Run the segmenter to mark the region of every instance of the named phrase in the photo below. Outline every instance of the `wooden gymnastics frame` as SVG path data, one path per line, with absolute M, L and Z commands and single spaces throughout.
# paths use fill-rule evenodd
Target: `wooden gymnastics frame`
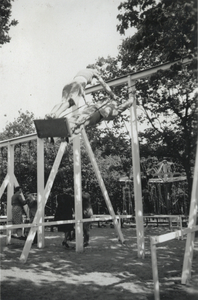
M 8 172 L 0 188 L 0 198 L 8 185 L 7 202 L 7 225 L 0 226 L 0 229 L 7 229 L 7 243 L 11 242 L 11 229 L 30 227 L 31 229 L 22 252 L 20 259 L 22 262 L 26 262 L 36 231 L 38 230 L 38 248 L 44 248 L 44 226 L 51 224 L 51 222 L 44 222 L 44 208 L 55 178 L 60 163 L 67 144 L 62 142 L 59 149 L 53 166 L 45 187 L 44 186 L 44 144 L 43 140 L 38 138 L 35 133 L 21 137 L 15 138 L 0 142 L 0 147 L 8 146 Z M 13 194 L 16 181 L 14 174 L 14 145 L 27 142 L 33 140 L 37 140 L 37 185 L 38 207 L 37 213 L 32 224 L 11 225 L 11 198 Z M 191 61 L 187 58 L 170 63 L 162 64 L 155 67 L 115 79 L 107 82 L 110 87 L 116 86 L 124 84 L 128 84 L 129 90 L 129 97 L 134 97 L 134 102 L 130 109 L 131 138 L 132 152 L 132 160 L 134 172 L 134 186 L 135 204 L 136 222 L 137 244 L 137 251 L 138 257 L 144 258 L 145 254 L 144 233 L 143 217 L 142 196 L 141 182 L 140 165 L 139 142 L 138 137 L 137 118 L 135 88 L 135 82 L 136 80 L 148 77 L 160 70 L 165 70 L 170 68 L 174 64 L 181 61 L 183 64 L 187 64 Z M 82 220 L 82 198 L 81 175 L 80 150 L 80 137 L 79 135 L 73 139 L 74 151 L 73 150 L 74 164 L 74 179 L 75 201 L 75 220 L 69 223 L 76 223 L 76 251 L 79 252 L 83 250 L 83 245 L 82 224 L 84 220 Z M 93 166 L 112 218 L 119 237 L 120 241 L 125 242 L 120 229 L 107 192 L 102 179 L 84 129 L 82 129 L 81 134 Z M 89 94 L 103 89 L 101 85 L 96 85 L 86 89 L 85 93 Z M 70 221 L 61 221 L 62 225 Z M 53 222 L 53 225 L 60 224 L 60 222 Z

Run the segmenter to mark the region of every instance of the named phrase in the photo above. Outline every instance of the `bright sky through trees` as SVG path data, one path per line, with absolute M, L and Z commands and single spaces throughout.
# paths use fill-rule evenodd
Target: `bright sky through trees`
M 19 24 L 10 30 L 11 42 L 3 45 L 0 49 L 0 132 L 4 129 L 7 122 L 12 122 L 18 115 L 20 109 L 24 112 L 27 110 L 34 113 L 36 117 L 44 117 L 61 98 L 62 89 L 65 84 L 72 79 L 79 70 L 96 61 L 98 57 L 107 57 L 108 55 L 114 57 L 118 54 L 118 47 L 121 43 L 122 38 L 116 30 L 118 10 L 116 10 L 121 0 L 74 0 L 58 0 L 14 0 L 12 10 L 12 18 L 18 20 Z

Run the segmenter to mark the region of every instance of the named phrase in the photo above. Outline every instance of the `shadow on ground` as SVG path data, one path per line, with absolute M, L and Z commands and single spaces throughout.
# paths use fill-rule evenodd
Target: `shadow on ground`
M 86 248 L 83 253 L 76 253 L 75 250 L 67 250 L 62 247 L 62 235 L 57 232 L 46 231 L 45 248 L 39 250 L 35 244 L 32 248 L 27 261 L 24 265 L 19 260 L 23 247 L 23 241 L 13 240 L 11 245 L 5 245 L 5 236 L 1 235 L 1 265 L 2 269 L 1 300 L 26 300 L 39 299 L 43 300 L 82 299 L 114 300 L 121 299 L 140 299 L 150 300 L 154 299 L 149 237 L 151 235 L 158 235 L 167 232 L 169 229 L 159 228 L 149 228 L 145 230 L 145 244 L 146 254 L 145 259 L 137 258 L 136 230 L 127 224 L 123 230 L 123 234 L 127 242 L 122 246 L 118 241 L 114 229 L 109 227 L 103 228 L 97 228 L 95 225 L 91 231 L 91 237 L 90 246 Z M 185 240 L 174 240 L 165 244 L 161 244 L 157 251 L 158 259 L 158 268 L 160 284 L 160 293 L 161 299 L 194 300 L 198 300 L 198 274 L 196 273 L 198 269 L 198 248 L 197 241 L 194 253 L 192 276 L 191 282 L 187 285 L 181 285 L 181 276 L 185 244 Z

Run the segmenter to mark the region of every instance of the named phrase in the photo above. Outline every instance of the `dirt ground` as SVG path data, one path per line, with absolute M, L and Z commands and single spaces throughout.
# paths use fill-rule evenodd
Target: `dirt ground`
M 20 262 L 19 258 L 23 249 L 24 241 L 12 240 L 12 245 L 6 245 L 4 233 L 0 235 L 1 241 L 1 300 L 30 300 L 34 299 L 39 300 L 73 300 L 77 299 L 102 300 L 132 300 L 150 300 L 154 299 L 149 235 L 159 235 L 170 231 L 168 228 L 156 227 L 151 227 L 145 228 L 145 240 L 146 254 L 144 259 L 137 258 L 137 248 L 136 229 L 129 224 L 125 226 L 122 230 L 126 243 L 124 246 L 119 243 L 114 229 L 109 226 L 99 228 L 94 224 L 91 231 L 90 245 L 80 254 L 71 249 L 68 250 L 62 247 L 62 234 L 56 231 L 52 232 L 46 228 L 45 248 L 39 250 L 36 245 L 32 246 L 27 262 L 24 264 Z M 173 240 L 159 245 L 157 252 L 160 287 L 160 299 L 194 300 L 198 300 L 198 240 L 196 237 L 195 244 L 192 272 L 192 278 L 187 285 L 181 285 L 181 275 L 186 239 L 182 240 Z M 75 244 L 70 243 L 71 246 Z

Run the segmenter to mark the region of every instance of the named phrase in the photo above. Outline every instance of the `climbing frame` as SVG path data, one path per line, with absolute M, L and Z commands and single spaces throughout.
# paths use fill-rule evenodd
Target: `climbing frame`
M 38 167 L 37 173 L 38 183 L 37 189 L 38 199 L 38 211 L 32 224 L 24 224 L 19 227 L 31 227 L 30 233 L 26 242 L 20 259 L 26 262 L 31 246 L 32 242 L 37 230 L 38 230 L 38 247 L 44 247 L 44 241 L 43 226 L 45 226 L 43 215 L 45 205 L 54 181 L 63 154 L 66 148 L 66 142 L 62 142 L 47 182 L 44 188 L 44 161 L 43 142 L 40 138 L 50 137 L 54 137 L 58 134 L 59 137 L 65 136 L 70 137 L 69 127 L 65 119 L 61 120 L 50 120 L 49 125 L 44 131 L 42 123 L 40 131 L 40 121 L 36 124 L 38 136 L 36 134 L 32 134 L 22 137 L 15 138 L 5 141 L 0 141 L 0 147 L 8 147 L 8 173 L 3 182 L 0 188 L 0 197 L 5 189 L 8 185 L 7 202 L 7 211 L 8 221 L 7 225 L 0 227 L 8 229 L 7 239 L 7 243 L 9 243 L 10 230 L 17 227 L 17 225 L 11 225 L 11 196 L 13 195 L 14 187 L 17 183 L 14 177 L 14 145 L 22 142 L 26 142 L 36 139 L 38 144 L 38 155 L 37 159 Z M 140 169 L 139 161 L 140 161 L 137 124 L 136 107 L 136 100 L 130 110 L 132 136 L 131 140 L 132 144 L 132 155 L 134 171 L 135 208 L 137 227 L 136 226 L 137 235 L 138 257 L 144 257 L 144 235 L 143 218 Z M 136 80 L 150 76 L 160 70 L 165 70 L 170 68 L 175 62 L 163 64 L 149 69 L 140 71 L 129 75 L 114 79 L 108 82 L 109 87 L 123 84 L 127 84 L 131 90 L 132 97 L 135 99 L 135 91 L 134 84 Z M 79 205 L 82 200 L 80 181 L 80 168 L 75 168 L 76 175 L 75 184 L 79 187 L 75 187 L 75 195 L 78 199 Z M 100 177 L 99 171 L 95 170 L 106 202 L 110 212 L 112 212 L 107 192 Z M 75 145 L 75 153 L 74 162 L 78 165 L 80 161 L 79 147 L 80 143 L 79 137 L 77 136 L 78 147 Z M 86 89 L 85 93 L 88 94 L 104 89 L 101 85 L 96 85 Z M 123 242 L 123 238 L 120 230 L 117 226 L 115 215 L 113 211 L 112 216 L 120 240 Z M 79 215 L 75 221 L 79 226 L 79 236 L 81 235 L 82 229 L 81 223 L 83 222 L 79 211 Z M 85 130 L 81 132 L 87 149 L 89 149 L 90 144 L 87 141 Z M 95 160 L 90 150 L 88 150 L 93 165 L 95 165 Z M 182 59 L 183 64 L 189 63 L 190 59 Z M 76 246 L 79 251 L 82 251 L 82 246 L 80 244 Z M 57 126 L 57 122 L 61 122 L 61 127 Z M 191 245 L 193 238 L 189 238 L 189 242 Z M 62 132 L 57 133 L 57 129 L 61 131 Z M 195 187 L 195 192 L 197 195 L 197 191 Z M 51 125 L 55 122 L 54 126 Z

